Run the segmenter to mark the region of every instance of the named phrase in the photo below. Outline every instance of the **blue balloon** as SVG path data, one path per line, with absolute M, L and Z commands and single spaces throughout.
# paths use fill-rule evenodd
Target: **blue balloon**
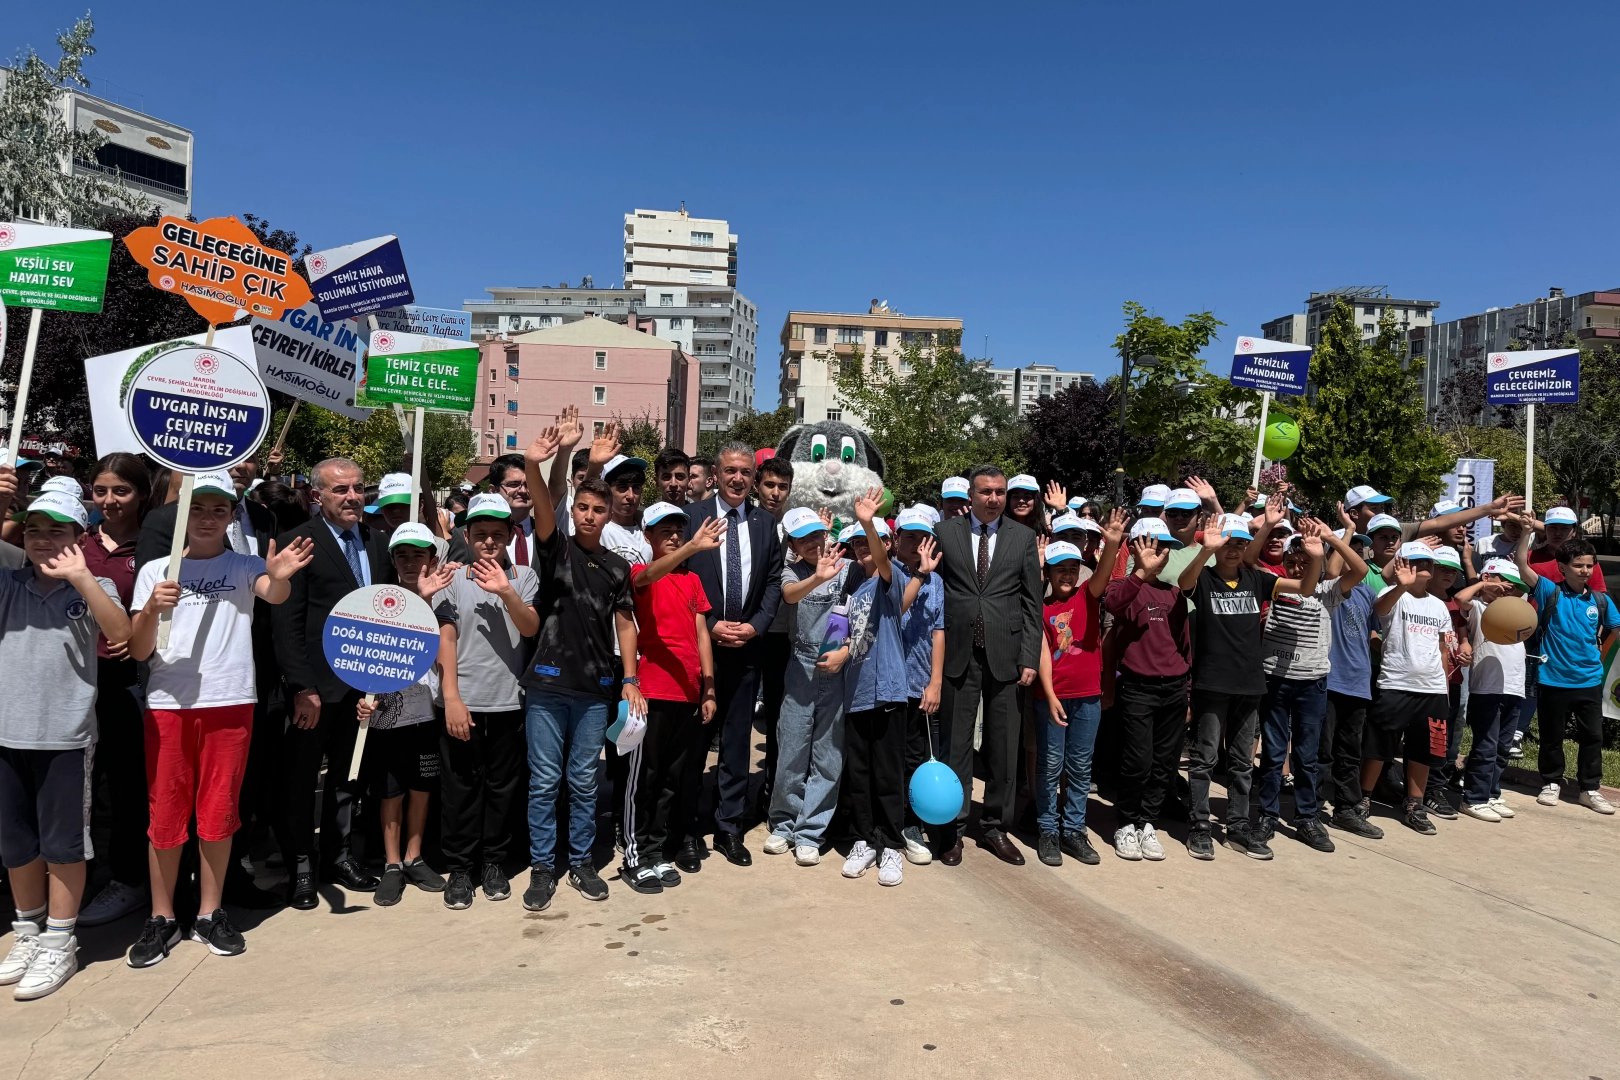
M 909 792 L 912 808 L 921 820 L 931 825 L 941 825 L 954 821 L 963 805 L 963 790 L 959 779 L 951 768 L 936 760 L 930 760 L 917 768 L 909 785 Z

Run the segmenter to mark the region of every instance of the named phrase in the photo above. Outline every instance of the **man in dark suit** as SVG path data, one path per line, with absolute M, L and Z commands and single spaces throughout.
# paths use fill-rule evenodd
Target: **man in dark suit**
M 1004 831 L 1013 819 L 1021 722 L 1017 702 L 1018 688 L 1033 683 L 1040 657 L 1042 588 L 1035 532 L 1003 515 L 1007 482 L 1000 468 L 981 465 L 970 474 L 970 512 L 942 522 L 936 529 L 944 588 L 945 655 L 941 712 L 946 759 L 962 783 L 965 797 L 957 821 L 943 829 L 941 863 L 958 866 L 962 856 L 961 831 L 967 819 L 972 787 L 975 721 L 981 702 L 983 707 L 982 751 L 987 775 L 981 815 L 982 845 L 1006 862 L 1022 865 L 1025 857 Z
M 767 511 L 748 502 L 756 468 L 753 448 L 733 441 L 722 446 L 717 460 L 718 493 L 685 507 L 691 536 L 713 517 L 727 520 L 726 538 L 718 549 L 700 552 L 688 560 L 687 567 L 698 575 L 712 609 L 707 618 L 714 654 L 717 715 L 722 726 L 714 828 L 715 848 L 734 864 L 748 866 L 752 859 L 739 834 L 746 807 L 752 729 L 764 650 L 763 636 L 773 622 L 781 597 L 782 548 L 776 530 L 776 519 Z M 675 860 L 683 871 L 694 872 L 701 868 L 697 798 L 703 768 L 692 769 L 681 801 L 687 836 Z
M 387 582 L 392 576 L 386 536 L 362 523 L 365 493 L 361 468 L 349 459 L 335 458 L 320 462 L 311 472 L 313 495 L 318 501 L 321 515 L 282 536 L 277 547 L 304 535 L 315 541 L 312 562 L 293 576 L 288 601 L 273 607 L 274 645 L 291 700 L 292 722 L 286 733 L 281 776 L 284 826 L 283 846 L 290 874 L 289 904 L 305 910 L 316 905 L 314 796 L 324 756 L 328 768 L 321 815 L 324 878 L 355 891 L 373 891 L 379 882 L 355 862 L 348 848 L 353 795 L 347 778 L 357 730 L 356 708 L 361 695 L 337 678 L 326 661 L 322 644 L 326 618 L 339 600 L 360 587 Z

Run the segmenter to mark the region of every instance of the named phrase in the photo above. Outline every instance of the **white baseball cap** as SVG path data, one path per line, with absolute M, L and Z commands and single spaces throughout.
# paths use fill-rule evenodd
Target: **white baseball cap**
M 1082 559 L 1081 551 L 1074 545 L 1065 541 L 1055 541 L 1048 544 L 1045 553 L 1045 560 L 1048 565 L 1066 561 L 1077 561 Z
M 901 530 L 918 531 L 933 535 L 933 523 L 929 516 L 922 512 L 918 508 L 914 507 L 902 511 L 896 518 L 896 528 Z
M 1155 517 L 1144 517 L 1135 522 L 1132 527 L 1130 533 L 1130 540 L 1146 538 L 1170 544 L 1175 548 L 1182 548 L 1182 543 L 1173 536 L 1162 519 Z
M 1435 560 L 1437 552 L 1424 543 L 1415 541 L 1403 543 L 1399 551 L 1399 557 L 1408 561 L 1425 560 Z
M 805 507 L 796 507 L 787 511 L 783 519 L 784 532 L 795 538 L 802 538 L 818 531 L 826 531 L 826 527 L 815 512 Z
M 83 488 L 75 478 L 68 476 L 52 476 L 41 485 L 40 492 L 55 491 L 64 493 L 74 498 L 82 499 L 84 495 Z
M 665 501 L 660 501 L 646 508 L 642 514 L 642 529 L 649 528 L 658 522 L 667 518 L 678 515 L 685 519 L 685 509 Z
M 970 484 L 964 477 L 952 476 L 945 479 L 942 484 L 941 491 L 942 497 L 946 499 L 955 498 L 968 499 L 970 491 Z
M 1437 565 L 1457 570 L 1462 570 L 1461 556 L 1455 549 L 1449 546 L 1442 546 L 1434 551 L 1434 558 Z
M 620 454 L 613 457 L 603 466 L 602 475 L 604 481 L 620 470 L 627 468 L 639 469 L 645 473 L 650 465 L 645 459 L 637 457 Z
M 1504 558 L 1494 557 L 1487 560 L 1483 568 L 1482 574 L 1494 574 L 1520 587 L 1526 587 L 1515 562 Z
M 1202 505 L 1200 497 L 1191 488 L 1177 488 L 1170 492 L 1164 504 L 1164 510 L 1196 510 Z
M 1007 486 L 1008 490 L 1025 490 L 1039 493 L 1039 486 L 1035 478 L 1028 474 L 1017 474 L 1009 480 Z
M 1253 540 L 1254 538 L 1248 527 L 1250 522 L 1238 514 L 1223 514 L 1220 520 L 1218 533 L 1223 541 L 1232 539 Z
M 1365 533 L 1369 537 L 1376 532 L 1385 529 L 1394 529 L 1398 531 L 1402 529 L 1401 523 L 1391 515 L 1385 514 L 1376 514 L 1368 523 Z
M 391 473 L 383 476 L 379 482 L 377 499 L 375 505 L 379 507 L 387 505 L 402 504 L 409 504 L 411 500 L 411 479 L 408 473 Z
M 403 544 L 427 548 L 436 548 L 434 536 L 426 526 L 416 522 L 407 522 L 400 525 L 391 536 L 388 546 L 390 550 Z
M 1170 494 L 1170 490 L 1167 485 L 1155 484 L 1145 487 L 1138 501 L 1138 505 L 1159 508 L 1163 507 Z
M 469 522 L 477 518 L 490 518 L 510 521 L 511 511 L 509 502 L 501 495 L 493 493 L 482 493 L 471 496 L 464 520 Z
M 1547 509 L 1544 520 L 1544 524 L 1578 525 L 1578 519 L 1575 511 L 1567 507 L 1559 506 Z
M 223 496 L 234 502 L 238 499 L 234 481 L 226 470 L 195 474 L 193 485 L 193 494 L 211 494 Z
M 941 519 L 941 515 L 938 509 L 928 504 L 919 502 L 914 505 L 910 508 L 927 517 L 931 525 L 937 525 Z
M 845 527 L 839 535 L 837 540 L 841 544 L 846 544 L 858 536 L 865 536 L 865 529 L 858 521 Z M 886 537 L 891 534 L 889 527 L 884 519 L 874 516 L 873 523 L 875 530 L 880 537 Z
M 1430 512 L 1430 516 L 1436 518 L 1461 511 L 1462 507 L 1457 501 L 1449 499 L 1441 499 L 1434 504 Z
M 1086 501 L 1083 497 L 1075 496 L 1069 499 L 1067 504 L 1070 509 L 1077 511 L 1084 507 Z
M 27 513 L 42 513 L 57 521 L 76 524 L 82 529 L 86 528 L 88 523 L 88 515 L 81 500 L 59 490 L 41 492 L 28 506 Z
M 1346 493 L 1343 501 L 1346 508 L 1350 509 L 1366 503 L 1383 503 L 1391 501 L 1391 497 L 1380 493 L 1373 487 L 1369 485 L 1361 485 L 1350 488 Z

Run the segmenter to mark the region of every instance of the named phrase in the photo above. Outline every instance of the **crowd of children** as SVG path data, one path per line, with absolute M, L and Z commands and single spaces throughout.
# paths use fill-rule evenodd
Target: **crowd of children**
M 413 516 L 408 476 L 384 477 L 370 519 L 384 530 L 387 560 L 371 568 L 357 536 L 331 516 L 326 522 L 358 584 L 392 582 L 428 601 L 441 627 L 437 663 L 417 686 L 349 705 L 369 733 L 357 795 L 381 836 L 380 878 L 350 866 L 341 880 L 391 907 L 413 886 L 456 910 L 512 895 L 507 869 L 520 856 L 530 871 L 522 906 L 544 910 L 561 880 L 592 901 L 609 895 L 596 854 L 599 792 L 622 855 L 616 878 L 635 892 L 660 893 L 702 868 L 701 779 L 742 685 L 747 725 L 760 724 L 768 746 L 757 811 L 767 852 L 810 866 L 847 840 L 842 875 L 901 885 L 905 866 L 946 859 L 906 797 L 911 774 L 940 750 L 947 612 L 936 529 L 955 515 L 984 514 L 984 492 L 1004 482 L 1007 520 L 1039 534 L 1039 671 L 1017 694 L 1025 725 L 1021 765 L 1038 860 L 1099 862 L 1087 813 L 1106 745 L 1116 855 L 1128 861 L 1165 859 L 1164 821 L 1187 819 L 1187 854 L 1210 861 L 1219 845 L 1264 861 L 1279 834 L 1332 853 L 1332 829 L 1375 840 L 1374 794 L 1420 835 L 1437 832 L 1432 818 L 1511 819 L 1501 780 L 1527 730 L 1526 698 L 1537 696 L 1543 805 L 1559 801 L 1566 729 L 1578 742 L 1578 802 L 1611 815 L 1601 790 L 1603 639 L 1620 625 L 1588 544 L 1561 508 L 1535 522 L 1512 495 L 1468 510 L 1443 501 L 1419 524 L 1400 524 L 1373 487 L 1351 488 L 1329 525 L 1275 494 L 1230 513 L 1202 479 L 1145 488 L 1136 507 L 1104 507 L 990 468 L 946 480 L 937 499 L 884 516 L 881 489 L 858 493 L 852 522 L 791 503 L 792 468 L 727 451 L 707 462 L 667 449 L 652 463 L 622 453 L 611 425 L 583 451 L 577 413 L 569 409 L 527 451 L 492 464 L 487 492 Z M 78 482 L 56 476 L 26 503 L 20 549 L 0 543 L 0 847 L 17 913 L 0 976 L 20 1000 L 48 995 L 76 971 L 76 936 L 93 824 L 111 825 L 113 878 L 85 911 L 86 924 L 145 912 L 127 964 L 150 968 L 188 936 L 225 957 L 247 948 L 227 909 L 249 818 L 283 836 L 285 807 L 308 793 L 249 799 L 243 785 L 259 764 L 260 724 L 271 726 L 269 745 L 312 724 L 255 650 L 255 619 L 288 599 L 316 554 L 310 509 L 238 473 L 197 476 L 180 565 L 135 556 L 150 482 L 130 455 L 109 455 L 89 477 L 94 529 Z M 749 518 L 692 513 L 740 474 L 782 545 L 726 543 Z M 1483 633 L 1488 604 L 1514 594 L 1534 602 L 1540 621 L 1529 643 L 1496 644 Z M 197 915 L 183 931 L 175 900 L 195 835 Z M 315 492 L 326 492 L 353 464 L 335 458 L 312 471 Z M 1478 552 L 1468 538 L 1482 517 L 1499 519 L 1502 535 Z M 738 583 L 746 576 L 766 601 L 740 622 Z M 146 853 L 144 889 L 128 854 L 132 821 Z M 740 839 L 715 828 L 716 848 L 746 866 Z M 737 656 L 765 666 L 757 682 L 737 681 Z M 514 822 L 526 805 L 528 852 L 518 855 Z M 313 907 L 312 888 L 292 882 L 289 903 Z M 0 467 L 0 498 L 16 494 L 17 474 Z M 146 780 L 128 792 L 131 747 Z M 981 527 L 980 585 L 994 533 Z M 119 762 L 97 763 L 96 745 L 120 747 Z M 1457 770 L 1463 725 L 1473 742 Z M 423 853 L 436 833 L 439 870 Z M 660 501 L 640 505 L 649 480 Z

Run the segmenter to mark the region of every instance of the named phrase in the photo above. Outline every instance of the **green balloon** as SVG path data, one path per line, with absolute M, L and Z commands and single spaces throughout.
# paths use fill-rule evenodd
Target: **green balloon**
M 1297 422 L 1285 414 L 1273 413 L 1269 415 L 1262 446 L 1262 453 L 1265 458 L 1275 461 L 1283 460 L 1291 456 L 1298 448 L 1300 433 Z
M 894 499 L 892 491 L 885 486 L 883 489 L 883 500 L 879 508 L 879 516 L 888 517 L 893 507 Z

